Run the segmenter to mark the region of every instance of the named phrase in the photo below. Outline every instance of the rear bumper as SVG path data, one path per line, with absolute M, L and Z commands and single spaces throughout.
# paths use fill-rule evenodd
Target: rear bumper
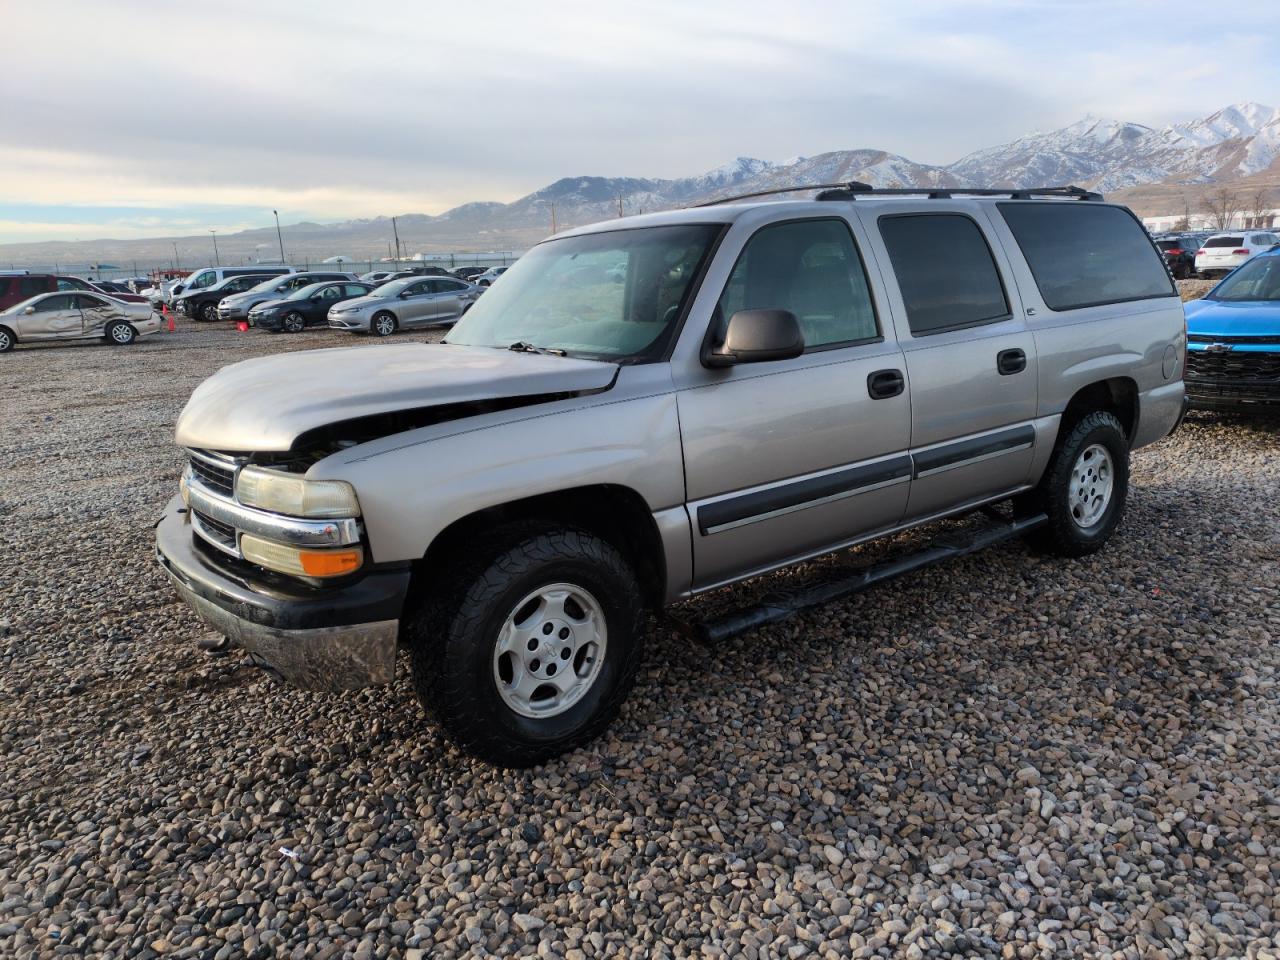
M 221 320 L 240 320 L 247 319 L 249 308 L 233 307 L 229 307 L 219 304 L 217 311 L 218 318 Z
M 167 506 L 157 527 L 156 558 L 181 596 L 206 623 L 290 683 L 304 689 L 334 691 L 385 683 L 393 680 L 400 619 L 411 573 L 407 566 L 372 570 L 356 581 L 333 587 L 313 587 L 281 577 L 255 579 L 253 574 L 233 572 L 196 545 L 186 509 L 177 496 Z

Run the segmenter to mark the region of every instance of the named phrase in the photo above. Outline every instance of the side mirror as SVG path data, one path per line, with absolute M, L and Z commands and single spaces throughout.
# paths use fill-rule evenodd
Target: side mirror
M 731 316 L 725 328 L 723 343 L 711 349 L 704 358 L 704 365 L 711 367 L 726 367 L 738 364 L 788 359 L 800 356 L 804 350 L 804 338 L 796 317 L 791 311 L 772 309 L 741 310 Z
M 24 315 L 30 315 L 35 313 L 36 311 L 34 306 L 28 306 L 24 311 Z

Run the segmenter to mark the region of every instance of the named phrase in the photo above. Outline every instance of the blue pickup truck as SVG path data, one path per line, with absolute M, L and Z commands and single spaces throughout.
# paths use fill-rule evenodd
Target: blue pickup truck
M 1188 349 L 1185 385 L 1192 408 L 1280 414 L 1280 246 L 1255 256 L 1228 275 L 1202 299 L 1185 304 Z

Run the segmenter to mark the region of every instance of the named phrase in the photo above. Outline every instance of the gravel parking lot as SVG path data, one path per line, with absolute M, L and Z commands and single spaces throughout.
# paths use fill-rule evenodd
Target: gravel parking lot
M 1130 514 L 1114 544 L 1077 563 L 1041 559 L 1017 544 L 976 555 L 706 651 L 656 627 L 638 690 L 607 737 L 538 771 L 502 772 L 464 759 L 426 725 L 404 676 L 392 687 L 337 697 L 282 688 L 235 656 L 214 660 L 195 648 L 204 631 L 153 565 L 151 524 L 175 489 L 181 461 L 171 442 L 172 422 L 192 387 L 226 362 L 288 349 L 375 343 L 326 331 L 286 337 L 188 325 L 123 349 L 94 344 L 19 348 L 0 364 L 0 956 L 197 957 L 690 956 L 1280 957 L 1280 697 L 1275 639 L 1280 633 L 1280 430 L 1264 422 L 1195 416 L 1175 437 L 1135 454 Z

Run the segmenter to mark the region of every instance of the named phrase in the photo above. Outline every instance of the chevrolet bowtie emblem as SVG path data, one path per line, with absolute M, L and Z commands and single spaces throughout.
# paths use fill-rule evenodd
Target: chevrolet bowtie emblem
M 1220 354 L 1230 352 L 1233 348 L 1231 345 L 1222 343 L 1213 343 L 1205 348 L 1206 353 Z

